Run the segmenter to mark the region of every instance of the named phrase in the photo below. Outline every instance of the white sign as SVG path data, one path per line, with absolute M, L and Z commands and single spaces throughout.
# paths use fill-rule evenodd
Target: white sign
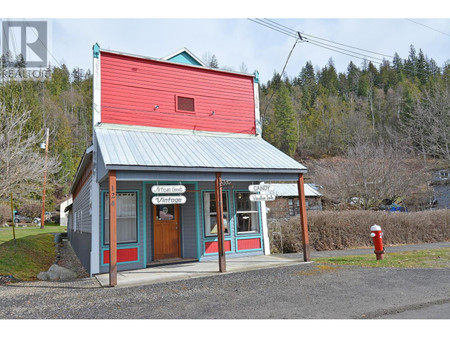
M 264 201 L 274 201 L 276 198 L 276 196 L 272 194 L 252 194 L 249 196 L 250 200 L 251 201 L 255 202 Z
M 155 205 L 174 204 L 182 204 L 186 203 L 186 197 L 184 196 L 154 196 L 152 199 L 152 203 Z
M 260 184 L 258 185 L 250 185 L 248 188 L 250 192 L 257 192 L 266 193 L 270 193 L 275 190 L 275 187 L 273 185 L 265 184 Z
M 180 194 L 185 192 L 186 191 L 186 187 L 183 185 L 153 185 L 151 189 L 152 193 L 156 194 L 161 193 L 166 194 L 175 193 Z

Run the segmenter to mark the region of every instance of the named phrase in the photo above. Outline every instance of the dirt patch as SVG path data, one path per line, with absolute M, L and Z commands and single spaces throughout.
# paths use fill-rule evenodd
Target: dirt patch
M 84 268 L 80 262 L 73 249 L 69 241 L 63 241 L 57 244 L 57 249 L 56 264 L 63 267 L 73 271 L 77 274 L 77 278 L 85 278 L 89 277 L 89 275 Z

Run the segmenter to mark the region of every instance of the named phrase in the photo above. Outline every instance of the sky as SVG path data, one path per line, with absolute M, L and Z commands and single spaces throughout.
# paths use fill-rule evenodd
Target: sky
M 361 67 L 364 58 L 380 63 L 384 59 L 390 60 L 396 51 L 403 58 L 407 58 L 411 44 L 442 66 L 450 59 L 450 11 L 444 1 L 432 0 L 426 2 L 402 1 L 393 2 L 383 0 L 363 5 L 362 1 L 317 1 L 313 3 L 276 1 L 248 1 L 252 5 L 233 0 L 212 5 L 210 1 L 172 1 L 166 5 L 130 0 L 126 2 L 127 6 L 114 7 L 111 2 L 79 0 L 61 11 L 59 2 L 48 1 L 49 5 L 40 9 L 24 7 L 24 11 L 14 8 L 2 10 L 2 20 L 43 19 L 49 23 L 49 58 L 52 65 L 66 64 L 71 71 L 74 67 L 92 70 L 92 45 L 97 42 L 101 48 L 156 58 L 163 57 L 185 47 L 201 59 L 207 54 L 215 55 L 221 68 L 249 73 L 258 70 L 262 84 L 271 79 L 275 71 L 281 73 L 287 61 L 285 76 L 296 77 L 307 61 L 311 61 L 315 68 L 322 68 L 332 58 L 338 71 L 345 72 L 350 61 Z M 302 41 L 260 24 L 263 19 L 265 25 L 278 25 L 276 29 L 296 35 L 296 31 L 306 38 Z M 327 48 L 341 48 L 340 53 Z M 53 2 L 56 9 L 51 10 Z M 367 56 L 378 58 L 371 60 Z

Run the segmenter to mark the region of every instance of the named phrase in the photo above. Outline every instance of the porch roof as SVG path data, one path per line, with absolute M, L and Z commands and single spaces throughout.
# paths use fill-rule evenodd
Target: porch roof
M 248 172 L 285 173 L 305 173 L 307 168 L 279 150 L 258 136 L 198 133 L 194 131 L 180 131 L 176 133 L 166 130 L 158 130 L 138 128 L 123 128 L 100 125 L 95 128 L 95 133 L 103 160 L 107 170 L 139 170 L 156 171 L 167 170 L 171 171 L 226 172 Z

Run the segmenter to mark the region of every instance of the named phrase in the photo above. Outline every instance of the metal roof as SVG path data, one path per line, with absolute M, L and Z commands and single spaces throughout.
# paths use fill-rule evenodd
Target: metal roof
M 274 186 L 274 191 L 277 196 L 298 196 L 298 189 L 297 184 L 270 184 Z M 305 191 L 305 196 L 308 197 L 319 197 L 323 195 L 317 191 L 312 185 L 304 183 Z
M 261 138 L 235 135 L 231 136 L 219 135 L 215 136 L 200 134 L 179 134 L 128 129 L 116 129 L 99 126 L 95 128 L 95 133 L 104 162 L 107 169 L 134 170 L 185 170 L 212 171 L 233 172 L 256 170 L 266 172 L 283 172 L 298 173 L 308 171 L 305 167 Z

